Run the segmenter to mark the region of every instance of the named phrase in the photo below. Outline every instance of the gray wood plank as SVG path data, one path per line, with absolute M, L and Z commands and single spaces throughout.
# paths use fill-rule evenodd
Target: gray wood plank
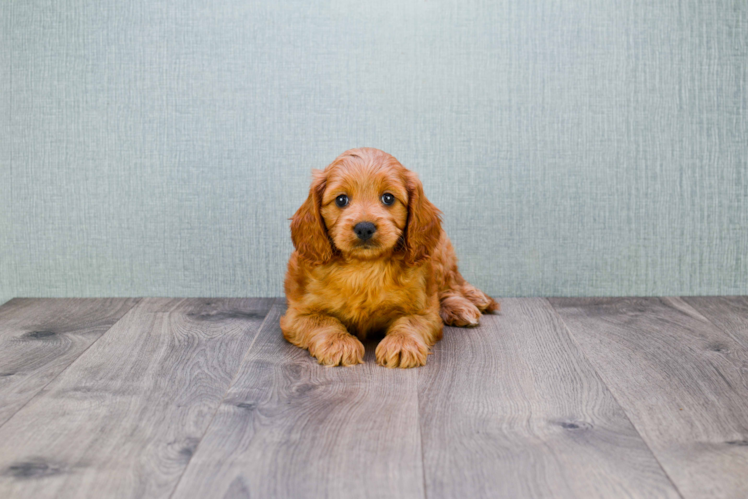
M 744 296 L 725 296 L 721 297 L 683 297 L 681 298 L 692 306 L 744 348 L 748 348 L 748 297 Z
M 366 344 L 365 364 L 346 368 L 321 366 L 304 351 L 284 341 L 278 322 L 284 307 L 276 305 L 220 408 L 215 419 L 192 459 L 174 495 L 182 497 L 423 497 L 423 489 L 417 399 L 417 370 L 384 369 L 374 362 L 374 344 Z
M 4 423 L 31 399 L 48 383 L 64 370 L 137 303 L 139 299 L 113 298 L 109 299 L 15 299 L 0 307 L 0 426 Z
M 484 316 L 479 327 L 472 329 L 447 328 L 443 340 L 435 347 L 433 356 L 419 374 L 420 415 L 427 495 L 434 498 L 443 497 L 678 497 L 677 492 L 621 408 L 574 343 L 547 301 L 543 299 L 502 299 L 502 314 Z
M 0 497 L 169 497 L 208 425 L 273 301 L 269 299 L 144 299 L 0 429 Z
M 688 497 L 748 497 L 748 358 L 748 352 L 739 342 L 716 327 L 690 305 L 678 298 L 629 298 L 625 299 L 552 299 L 552 303 L 589 359 L 612 391 L 681 493 Z

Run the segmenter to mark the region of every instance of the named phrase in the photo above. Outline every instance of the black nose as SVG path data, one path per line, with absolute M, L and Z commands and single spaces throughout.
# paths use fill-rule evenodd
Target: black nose
M 377 230 L 376 226 L 370 222 L 360 222 L 354 226 L 354 231 L 359 239 L 363 241 L 369 240 Z

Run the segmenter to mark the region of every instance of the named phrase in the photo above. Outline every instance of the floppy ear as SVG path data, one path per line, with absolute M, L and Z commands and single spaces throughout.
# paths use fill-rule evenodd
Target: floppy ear
M 290 226 L 292 239 L 295 248 L 303 258 L 315 264 L 322 264 L 328 262 L 333 257 L 333 248 L 326 229 L 324 221 L 320 212 L 322 198 L 326 185 L 326 174 L 320 170 L 314 170 L 312 185 L 307 199 L 292 217 Z
M 408 193 L 408 211 L 407 226 L 405 232 L 405 261 L 409 264 L 417 264 L 429 257 L 432 253 L 440 239 L 442 230 L 440 219 L 441 212 L 425 197 L 422 184 L 417 175 L 410 171 L 405 174 L 405 182 Z

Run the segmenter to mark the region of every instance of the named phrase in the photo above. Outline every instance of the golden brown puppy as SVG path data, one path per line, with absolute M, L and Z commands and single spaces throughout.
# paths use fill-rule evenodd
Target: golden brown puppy
M 376 362 L 387 367 L 412 367 L 425 365 L 429 350 L 442 336 L 443 323 L 456 326 L 478 325 L 481 312 L 493 312 L 500 307 L 493 299 L 465 281 L 459 272 L 453 248 L 440 223 L 440 211 L 425 197 L 422 185 L 416 174 L 403 167 L 393 156 L 371 147 L 346 151 L 322 171 L 315 169 L 308 198 L 291 219 L 291 235 L 296 250 L 290 258 L 285 284 L 288 308 L 280 323 L 284 337 L 296 346 L 306 349 L 323 365 L 353 365 L 363 362 L 364 347 L 360 340 L 373 330 L 387 333 L 376 349 Z

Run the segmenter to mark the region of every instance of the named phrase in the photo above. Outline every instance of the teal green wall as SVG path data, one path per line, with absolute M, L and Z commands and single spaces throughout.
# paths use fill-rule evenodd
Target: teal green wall
M 322 168 L 348 147 L 369 146 L 385 149 L 421 175 L 428 196 L 441 209 L 467 278 L 496 296 L 748 294 L 748 1 L 671 1 L 463 1 L 291 2 L 23 1 L 1 1 L 0 116 L 0 298 L 14 296 L 281 295 L 286 261 L 292 249 L 287 221 L 306 196 L 311 168 Z

